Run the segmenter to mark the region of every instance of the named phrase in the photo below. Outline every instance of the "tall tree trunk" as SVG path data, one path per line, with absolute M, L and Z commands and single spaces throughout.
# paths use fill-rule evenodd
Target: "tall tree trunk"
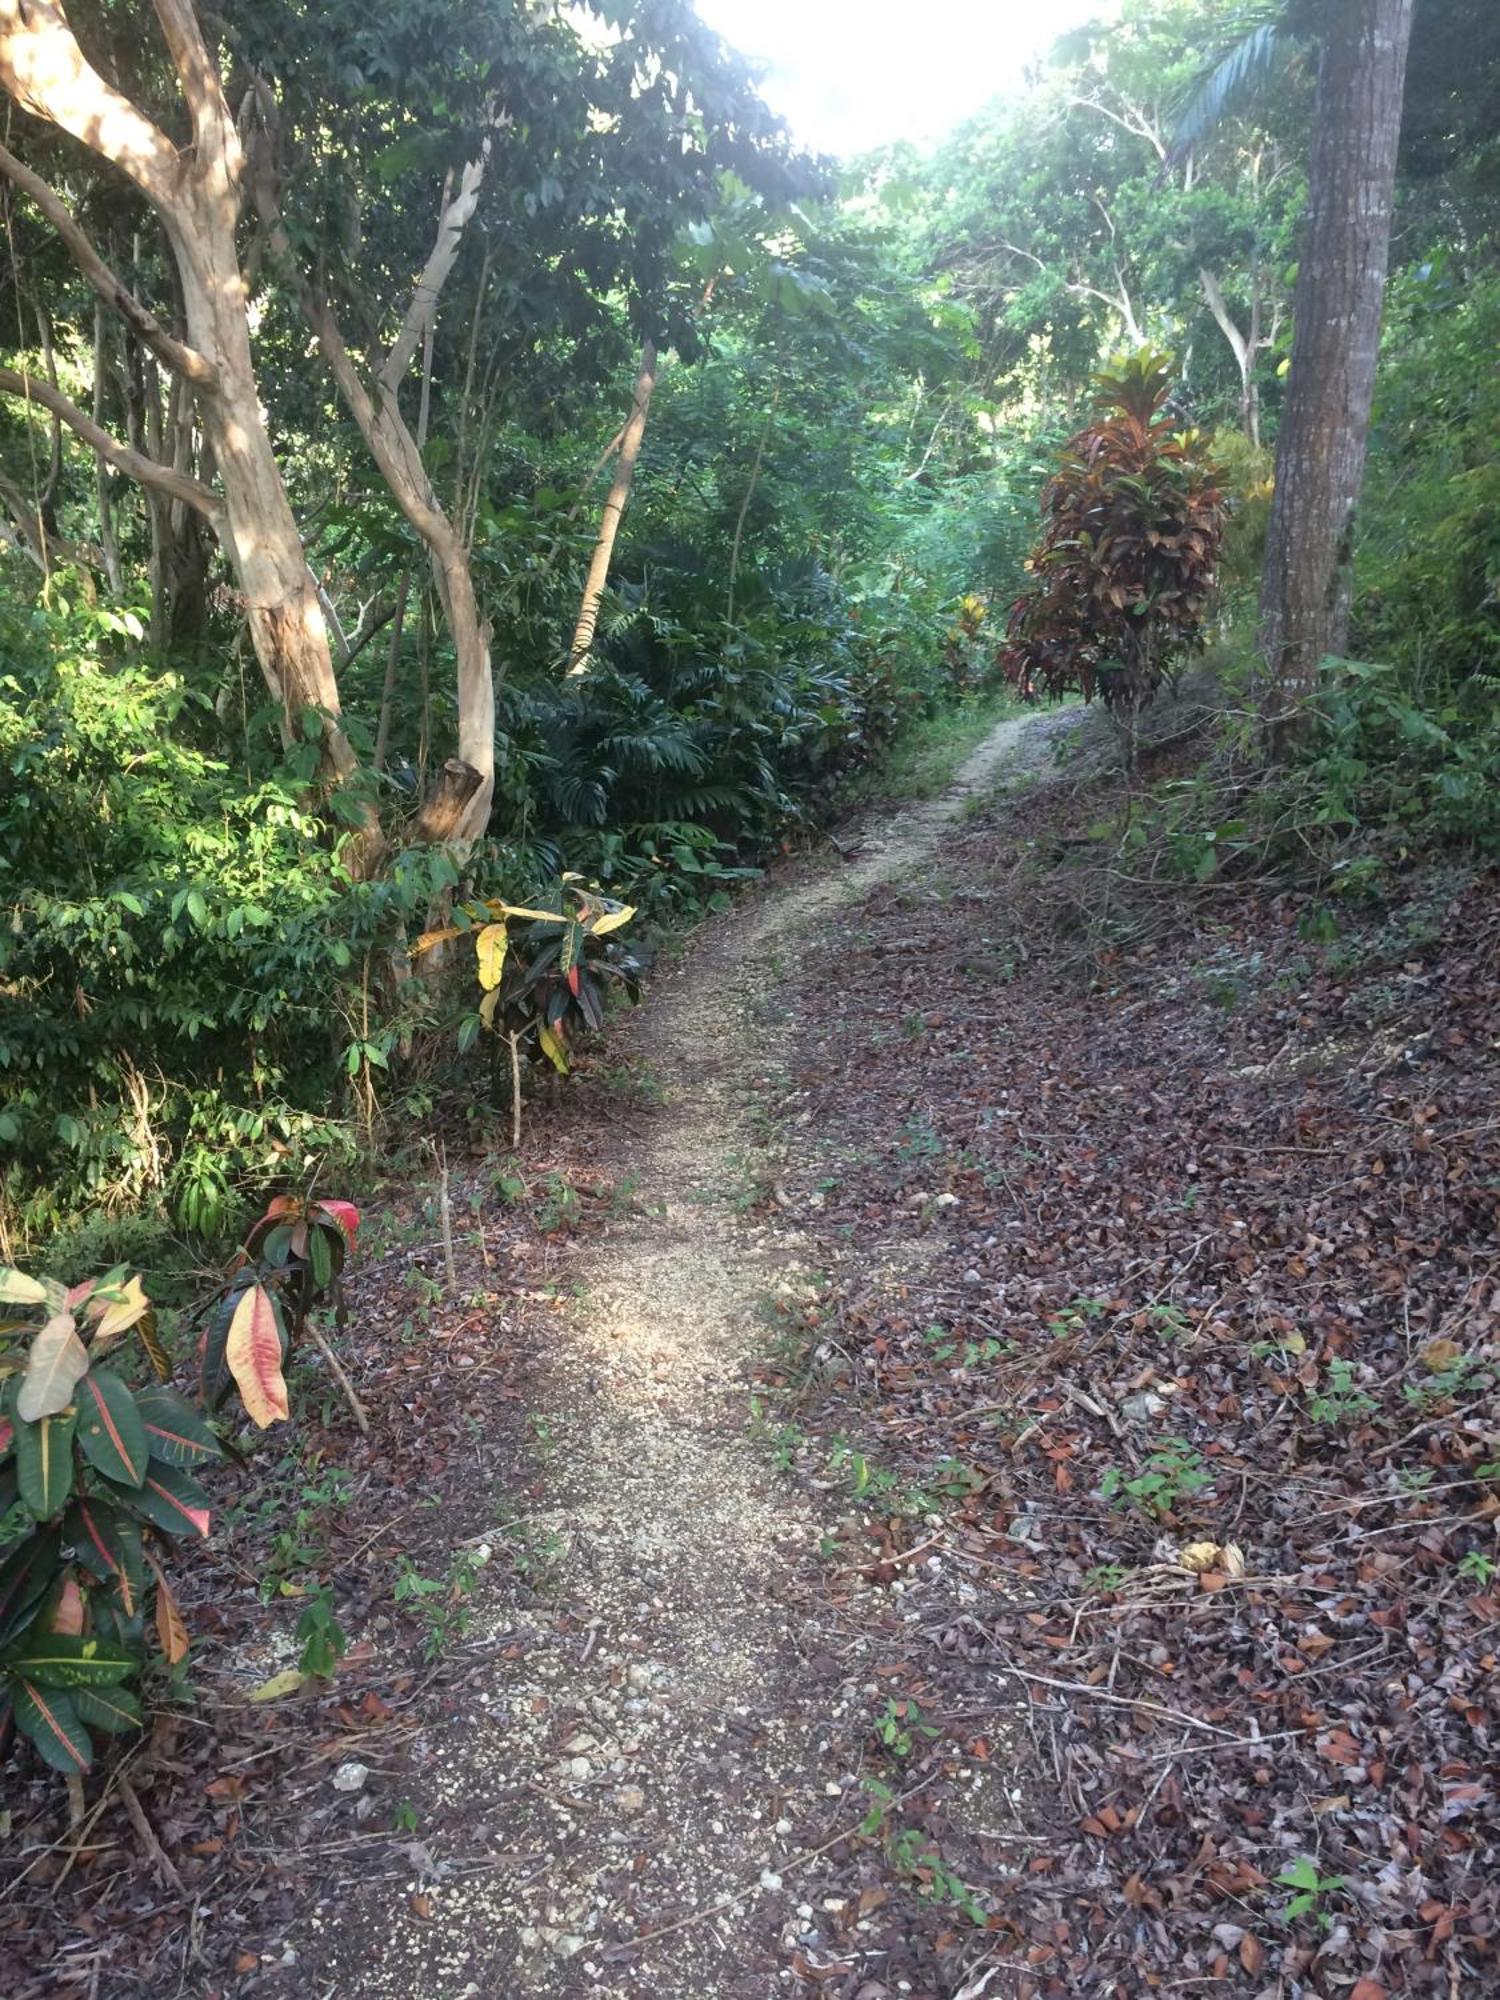
M 102 559 L 111 596 L 118 598 L 123 592 L 123 574 L 115 526 L 108 464 L 101 453 L 95 452 L 96 502 Z M 94 323 L 94 356 L 93 419 L 102 429 L 105 412 L 105 388 L 108 370 L 107 345 L 109 329 L 102 300 L 96 300 Z
M 1412 0 L 1328 0 L 1316 93 L 1308 209 L 1294 300 L 1295 330 L 1287 397 L 1282 419 L 1260 600 L 1262 669 L 1258 707 L 1271 754 L 1283 755 L 1302 731 L 1321 661 L 1347 644 L 1355 508 L 1362 482 L 1377 359 Z
M 613 548 L 628 497 L 645 430 L 650 401 L 655 386 L 657 359 L 654 343 L 648 340 L 643 346 L 630 415 L 623 430 L 616 469 L 602 514 L 600 529 L 584 587 L 578 619 L 569 653 L 567 672 L 571 677 L 588 671 L 603 592 L 606 585 Z

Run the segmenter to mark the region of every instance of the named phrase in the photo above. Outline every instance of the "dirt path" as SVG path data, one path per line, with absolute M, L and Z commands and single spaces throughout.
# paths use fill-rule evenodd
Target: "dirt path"
M 1008 769 L 1044 762 L 1063 717 L 1003 722 L 967 761 L 947 794 L 869 824 L 853 859 L 812 866 L 733 917 L 643 1009 L 633 1041 L 666 1092 L 645 1145 L 617 1164 L 633 1183 L 634 1211 L 565 1271 L 576 1292 L 528 1420 L 547 1471 L 548 1499 L 522 1530 L 545 1578 L 529 1611 L 495 1608 L 494 1652 L 467 1716 L 431 1735 L 425 1785 L 465 1832 L 461 1857 L 438 1859 L 416 1839 L 412 1882 L 325 1903 L 312 1919 L 313 1962 L 337 1975 L 321 1992 L 407 1995 L 416 2000 L 590 1994 L 706 2000 L 784 1992 L 789 1952 L 817 1935 L 815 1851 L 858 1825 L 868 1805 L 859 1772 L 869 1713 L 861 1669 L 890 1601 L 875 1591 L 868 1621 L 834 1612 L 820 1590 L 819 1540 L 834 1523 L 776 1467 L 747 1429 L 746 1367 L 766 1345 L 765 1304 L 808 1288 L 794 1222 L 753 1222 L 741 1209 L 770 1143 L 780 1078 L 764 1015 L 777 985 L 776 962 L 809 927 L 928 861 L 963 804 Z

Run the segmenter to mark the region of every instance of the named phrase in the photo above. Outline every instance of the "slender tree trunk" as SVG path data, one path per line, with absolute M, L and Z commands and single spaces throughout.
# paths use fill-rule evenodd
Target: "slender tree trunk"
M 282 708 L 288 733 L 295 736 L 301 712 L 310 709 L 322 717 L 327 759 L 340 776 L 353 772 L 355 760 L 338 722 L 340 706 L 325 619 L 265 423 L 252 361 L 244 290 L 235 243 L 238 191 L 209 183 L 196 202 L 195 229 L 174 246 L 182 279 L 188 337 L 198 349 L 214 357 L 219 374 L 216 393 L 202 399 L 202 428 L 218 468 L 225 505 L 225 525 L 220 534 L 241 588 L 251 639 L 269 689 Z
M 1262 671 L 1258 702 L 1267 746 L 1273 755 L 1284 754 L 1304 728 L 1321 661 L 1347 644 L 1355 508 L 1363 476 L 1377 358 L 1406 60 L 1414 0 L 1328 0 L 1315 103 L 1308 209 L 1294 300 L 1295 330 L 1287 399 L 1282 420 L 1260 602 Z
M 646 425 L 648 410 L 656 379 L 657 357 L 654 342 L 645 341 L 630 414 L 623 431 L 615 473 L 603 510 L 599 535 L 590 563 L 568 661 L 567 674 L 578 675 L 588 671 L 602 597 L 608 577 L 611 556 L 627 500 Z
M 123 574 L 115 526 L 109 469 L 103 454 L 95 452 L 96 496 L 101 554 L 110 594 L 118 598 L 123 592 Z M 96 300 L 94 320 L 94 360 L 93 413 L 94 423 L 104 428 L 108 325 L 102 300 Z
M 399 384 L 420 344 L 425 352 L 420 433 L 428 407 L 432 335 L 439 294 L 455 262 L 466 225 L 477 204 L 490 149 L 489 139 L 463 170 L 457 195 L 445 186 L 435 243 L 393 345 L 369 383 L 353 361 L 330 302 L 314 291 L 296 264 L 277 202 L 272 165 L 279 117 L 270 87 L 262 85 L 258 94 L 268 150 L 254 179 L 254 196 L 270 237 L 284 260 L 336 386 L 400 510 L 427 546 L 439 601 L 454 644 L 457 670 L 458 754 L 476 775 L 447 837 L 455 847 L 465 848 L 487 830 L 494 792 L 496 700 L 487 626 L 478 608 L 468 547 L 458 525 L 444 511 L 422 460 L 422 436 L 414 436 L 400 409 Z
M 1242 332 L 1234 319 L 1216 275 L 1207 266 L 1200 266 L 1200 282 L 1211 313 L 1233 355 L 1240 378 L 1240 426 L 1253 443 L 1259 444 L 1258 399 L 1254 377 L 1254 368 L 1258 329 L 1253 308 L 1249 334 Z
M 746 520 L 762 471 L 766 449 L 779 401 L 781 385 L 777 382 L 757 444 L 750 474 L 737 516 L 731 551 L 726 609 L 726 625 L 733 627 L 738 573 Z

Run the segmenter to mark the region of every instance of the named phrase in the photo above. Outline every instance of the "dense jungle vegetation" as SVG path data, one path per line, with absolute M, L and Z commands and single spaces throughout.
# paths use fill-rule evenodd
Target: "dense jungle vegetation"
M 405 0 L 397 7 L 80 0 L 72 8 L 0 6 L 7 117 L 0 143 L 0 905 L 0 1255 L 74 1278 L 121 1257 L 155 1268 L 230 1240 L 275 1186 L 351 1180 L 358 1155 L 410 1134 L 438 1101 L 506 1127 L 513 1056 L 563 1063 L 654 926 L 695 914 L 824 817 L 914 725 L 997 698 L 1042 488 L 1109 355 L 1148 344 L 1170 357 L 1166 428 L 1196 427 L 1228 524 L 1217 584 L 1188 621 L 1232 676 L 1250 655 L 1276 437 L 1291 390 L 1300 239 L 1315 144 L 1320 39 L 1348 32 L 1347 5 L 1265 14 L 1239 0 L 1126 0 L 928 156 L 903 145 L 845 164 L 801 155 L 762 105 L 747 67 L 678 0 L 608 0 L 571 12 L 510 0 Z M 1500 16 L 1481 0 L 1418 0 L 1400 133 L 1388 292 L 1347 655 L 1302 701 L 1293 772 L 1330 836 L 1494 843 L 1500 658 L 1500 271 Z M 458 927 L 537 907 L 583 922 L 532 924 L 482 987 L 441 951 L 409 977 L 409 947 L 458 898 Z

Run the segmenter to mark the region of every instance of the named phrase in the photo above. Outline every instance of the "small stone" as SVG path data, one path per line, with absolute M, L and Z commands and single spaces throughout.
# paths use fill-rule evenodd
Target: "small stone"
M 586 1781 L 592 1774 L 592 1765 L 588 1758 L 581 1756 L 575 1756 L 568 1761 L 568 1769 L 570 1776 L 577 1781 Z
M 343 1793 L 355 1793 L 362 1790 L 370 1776 L 369 1767 L 357 1761 L 350 1760 L 340 1764 L 334 1772 L 331 1781 L 334 1789 Z
M 971 1267 L 963 1273 L 963 1284 L 971 1286 L 977 1286 L 982 1282 L 980 1272 L 975 1268 Z
M 1123 1398 L 1120 1406 L 1122 1414 L 1131 1422 L 1144 1423 L 1160 1413 L 1166 1406 L 1162 1397 L 1152 1390 L 1146 1389 Z
M 646 1795 L 640 1786 L 630 1785 L 621 1788 L 617 1794 L 617 1803 L 622 1811 L 631 1814 L 637 1813 L 644 1809 L 646 1802 Z
M 770 1869 L 764 1869 L 760 1876 L 760 1882 L 762 1887 L 769 1891 L 779 1891 L 782 1886 L 782 1878 L 780 1874 Z

